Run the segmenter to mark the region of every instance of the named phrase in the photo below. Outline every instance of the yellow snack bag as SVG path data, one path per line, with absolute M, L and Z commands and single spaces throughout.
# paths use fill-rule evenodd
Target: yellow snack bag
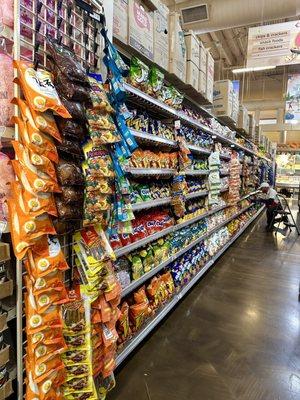
M 63 142 L 58 128 L 54 118 L 53 114 L 49 111 L 42 113 L 32 108 L 30 108 L 26 101 L 19 98 L 14 98 L 11 103 L 17 105 L 19 107 L 23 120 L 28 122 L 35 130 L 40 130 L 43 132 L 48 134 L 60 142 Z
M 13 81 L 21 85 L 24 95 L 30 107 L 39 112 L 44 112 L 49 109 L 51 109 L 64 118 L 71 118 L 71 116 L 61 101 L 53 84 L 51 73 L 43 69 L 38 68 L 37 70 L 34 69 L 32 64 L 24 61 L 13 61 L 14 66 L 18 71 L 19 77 Z

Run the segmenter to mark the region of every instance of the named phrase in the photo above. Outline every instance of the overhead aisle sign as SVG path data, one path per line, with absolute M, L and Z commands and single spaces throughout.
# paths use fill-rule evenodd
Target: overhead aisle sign
M 296 64 L 300 63 L 300 54 L 293 53 L 293 51 L 300 51 L 300 21 L 292 21 L 284 23 L 267 25 L 249 28 L 248 36 L 247 67 L 263 67 Z

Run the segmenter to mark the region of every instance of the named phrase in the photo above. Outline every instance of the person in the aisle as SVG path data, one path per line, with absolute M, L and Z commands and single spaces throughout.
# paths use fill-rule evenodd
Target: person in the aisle
M 273 227 L 274 222 L 278 222 L 282 220 L 286 226 L 289 224 L 288 216 L 284 215 L 280 218 L 276 218 L 278 211 L 282 209 L 280 201 L 277 194 L 276 190 L 270 186 L 268 182 L 263 182 L 259 188 L 261 192 L 260 199 L 264 201 L 266 205 L 266 209 L 267 223 L 266 229 L 271 230 Z

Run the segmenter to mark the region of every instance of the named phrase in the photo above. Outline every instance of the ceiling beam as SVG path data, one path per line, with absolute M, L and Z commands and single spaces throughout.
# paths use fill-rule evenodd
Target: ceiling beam
M 211 36 L 219 52 L 221 60 L 225 58 L 226 62 L 229 66 L 231 66 L 235 64 L 234 60 L 234 56 L 231 51 L 226 42 L 226 40 L 222 32 L 220 31 L 216 31 L 218 32 L 211 32 L 209 33 Z

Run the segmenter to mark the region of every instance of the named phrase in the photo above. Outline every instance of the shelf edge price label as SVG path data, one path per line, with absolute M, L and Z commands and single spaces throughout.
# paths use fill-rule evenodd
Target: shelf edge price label
M 179 120 L 175 120 L 174 122 L 174 126 L 176 130 L 179 130 L 181 127 L 181 121 Z

